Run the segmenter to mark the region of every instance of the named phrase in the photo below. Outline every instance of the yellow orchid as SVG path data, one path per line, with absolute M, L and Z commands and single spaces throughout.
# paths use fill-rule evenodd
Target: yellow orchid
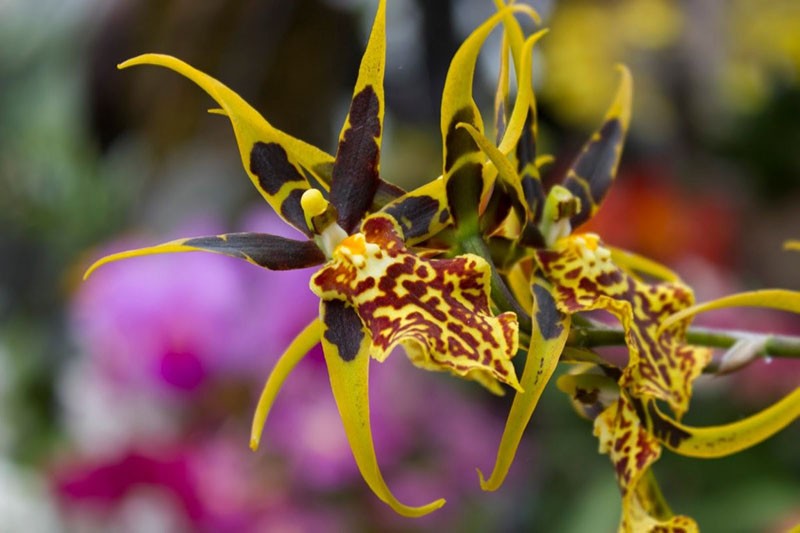
M 518 350 L 518 323 L 514 312 L 493 313 L 489 304 L 491 267 L 484 258 L 467 253 L 450 258 L 430 259 L 417 254 L 409 246 L 432 237 L 447 226 L 462 230 L 476 227 L 480 195 L 485 191 L 479 150 L 459 126 L 463 122 L 481 131 L 481 119 L 470 94 L 477 53 L 489 32 L 514 10 L 533 14 L 529 8 L 512 6 L 491 18 L 470 36 L 454 58 L 444 91 L 442 119 L 444 148 L 443 177 L 409 194 L 381 180 L 379 164 L 384 112 L 383 80 L 385 67 L 385 0 L 380 1 L 335 157 L 275 128 L 227 86 L 173 57 L 149 53 L 124 62 L 119 68 L 148 64 L 166 67 L 186 77 L 208 93 L 220 107 L 211 111 L 230 118 L 244 167 L 256 189 L 282 218 L 309 238 L 305 242 L 259 233 L 236 233 L 176 240 L 155 246 L 114 254 L 101 259 L 87 269 L 87 277 L 99 266 L 120 259 L 159 253 L 205 251 L 239 258 L 264 268 L 280 270 L 322 265 L 311 281 L 311 290 L 320 297 L 320 317 L 304 329 L 280 358 L 267 381 L 258 404 L 252 428 L 251 447 L 258 447 L 263 426 L 279 388 L 293 368 L 314 345 L 321 341 L 335 399 L 359 470 L 376 495 L 403 516 L 422 516 L 444 505 L 443 498 L 420 506 L 408 506 L 397 500 L 385 483 L 377 464 L 370 426 L 368 382 L 369 359 L 384 360 L 395 346 L 402 345 L 415 365 L 425 369 L 442 370 L 477 381 L 496 393 L 502 393 L 500 382 L 521 391 L 511 360 Z
M 571 233 L 595 214 L 615 177 L 631 115 L 632 81 L 628 70 L 620 66 L 621 83 L 602 124 L 567 171 L 561 183 L 545 193 L 537 171 L 544 158 L 536 156 L 536 114 L 532 94 L 526 98 L 530 105 L 523 134 L 511 137 L 517 144 L 493 146 L 476 132 L 469 130 L 497 173 L 499 188 L 482 222 L 490 249 L 501 249 L 505 279 L 519 302 L 531 310 L 530 348 L 520 382 L 523 390 L 516 393 L 491 476 L 487 480 L 479 470 L 481 485 L 486 490 L 497 490 L 505 479 L 522 436 L 542 392 L 560 361 L 579 363 L 574 372 L 561 377 L 559 387 L 570 395 L 579 413 L 595 422 L 595 435 L 600 439 L 600 451 L 609 455 L 615 467 L 623 503 L 620 531 L 689 531 L 698 529 L 692 518 L 673 514 L 662 498 L 649 467 L 660 455 L 662 445 L 679 454 L 697 457 L 717 457 L 737 452 L 767 439 L 800 416 L 800 388 L 766 410 L 736 423 L 708 428 L 691 428 L 678 422 L 689 407 L 693 383 L 712 359 L 710 348 L 688 344 L 686 334 L 693 314 L 716 308 L 751 304 L 800 313 L 800 293 L 780 290 L 747 293 L 695 306 L 692 290 L 667 268 L 632 253 L 607 247 L 596 234 Z M 602 329 L 583 319 L 582 328 L 572 327 L 578 313 L 603 309 L 620 321 L 629 353 L 629 363 L 621 370 L 585 350 L 574 351 L 582 335 Z M 496 103 L 498 131 L 504 130 L 509 70 L 503 65 Z M 523 41 L 513 25 L 506 25 L 504 43 L 513 58 L 520 55 Z M 530 76 L 522 75 L 518 95 L 529 90 Z M 666 402 L 674 416 L 663 413 L 656 402 Z M 789 241 L 785 248 L 796 249 L 796 242 Z
M 546 191 L 539 170 L 552 158 L 537 154 L 537 111 L 532 85 L 532 49 L 545 30 L 526 37 L 515 15 L 520 12 L 539 22 L 536 13 L 527 6 L 495 0 L 497 11 L 466 38 L 451 62 L 443 91 L 441 117 L 443 156 L 441 176 L 408 193 L 381 179 L 380 158 L 384 116 L 385 0 L 380 0 L 335 157 L 277 129 L 228 87 L 174 57 L 149 53 L 122 63 L 119 68 L 148 64 L 166 67 L 188 78 L 209 94 L 220 108 L 210 110 L 231 120 L 244 168 L 252 183 L 274 210 L 307 238 L 296 240 L 258 233 L 235 233 L 184 239 L 104 257 L 88 268 L 87 276 L 104 263 L 147 254 L 200 251 L 229 255 L 274 271 L 319 266 L 309 286 L 320 299 L 320 315 L 300 333 L 277 362 L 264 387 L 252 423 L 251 448 L 258 448 L 264 423 L 284 380 L 312 347 L 321 342 L 333 392 L 356 463 L 364 479 L 377 496 L 403 516 L 419 517 L 443 506 L 443 498 L 417 507 L 401 503 L 389 489 L 378 466 L 371 432 L 368 381 L 370 359 L 384 360 L 395 347 L 402 346 L 416 367 L 452 373 L 502 395 L 504 383 L 516 391 L 491 476 L 479 479 L 484 490 L 496 490 L 503 483 L 536 405 L 560 361 L 575 365 L 556 385 L 568 394 L 578 413 L 594 422 L 594 433 L 614 465 L 622 498 L 621 531 L 690 531 L 698 528 L 691 518 L 673 514 L 662 497 L 650 467 L 665 448 L 692 457 L 715 457 L 734 453 L 764 440 L 800 416 L 800 388 L 761 413 L 731 424 L 708 428 L 691 428 L 680 422 L 689 407 L 693 384 L 712 359 L 708 344 L 688 342 L 692 316 L 719 307 L 759 305 L 800 313 L 800 293 L 778 290 L 746 293 L 695 306 L 692 290 L 667 268 L 645 258 L 606 246 L 597 235 L 572 232 L 596 213 L 615 178 L 631 116 L 632 76 L 621 66 L 619 87 L 604 119 L 559 183 Z M 486 38 L 500 24 L 503 30 L 500 76 L 495 101 L 496 141 L 488 139 L 472 92 L 475 65 Z M 587 337 L 618 332 L 630 355 L 622 369 L 593 354 Z M 580 315 L 593 310 L 606 310 L 620 322 L 622 330 L 611 330 Z M 520 331 L 529 342 L 523 374 L 518 381 L 512 361 L 518 350 Z M 509 95 L 512 64 L 517 82 L 513 105 Z M 788 241 L 786 249 L 800 249 L 796 241 Z

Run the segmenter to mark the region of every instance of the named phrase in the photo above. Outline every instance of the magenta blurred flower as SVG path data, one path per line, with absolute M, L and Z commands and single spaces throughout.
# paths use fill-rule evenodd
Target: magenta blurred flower
M 115 264 L 101 272 L 93 283 L 80 285 L 72 306 L 72 328 L 80 347 L 105 374 L 119 386 L 159 392 L 178 393 L 196 391 L 209 380 L 210 375 L 232 375 L 261 380 L 290 339 L 316 314 L 316 299 L 308 288 L 309 271 L 295 271 L 279 278 L 260 269 L 219 256 L 198 254 L 197 257 L 154 257 L 147 261 Z M 248 225 L 272 229 L 278 217 L 266 216 L 248 220 Z M 127 239 L 113 243 L 107 249 L 112 250 L 128 247 L 133 243 Z
M 142 524 L 154 523 L 181 531 L 263 531 L 269 524 L 286 522 L 288 516 L 300 516 L 298 510 L 290 507 L 287 491 L 275 486 L 264 486 L 262 473 L 257 467 L 258 457 L 243 452 L 236 436 L 219 436 L 194 438 L 159 446 L 157 450 L 152 447 L 132 447 L 120 450 L 113 457 L 80 461 L 58 467 L 53 476 L 53 489 L 61 505 L 62 513 L 70 524 L 90 522 L 102 530 L 124 528 L 120 523 L 129 519 L 135 530 L 142 530 Z M 334 513 L 326 512 L 325 519 L 330 528 L 337 529 Z M 303 514 L 311 524 L 316 513 L 313 509 L 304 509 Z M 131 507 L 136 507 L 136 517 L 126 517 Z M 316 531 L 301 526 L 298 520 L 296 531 Z

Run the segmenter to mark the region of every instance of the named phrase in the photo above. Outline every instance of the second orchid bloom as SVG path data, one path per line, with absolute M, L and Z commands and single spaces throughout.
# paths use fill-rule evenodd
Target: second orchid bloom
M 689 407 L 693 383 L 711 359 L 710 349 L 689 345 L 685 335 L 693 315 L 709 307 L 695 306 L 692 291 L 666 268 L 638 256 L 606 246 L 596 235 L 572 233 L 595 214 L 614 180 L 630 120 L 633 80 L 623 66 L 619 88 L 603 123 L 558 184 L 545 191 L 539 169 L 551 158 L 537 154 L 537 113 L 531 82 L 532 48 L 544 31 L 526 37 L 517 16 L 539 20 L 532 8 L 496 0 L 497 12 L 470 34 L 452 59 L 442 97 L 441 130 L 443 149 L 441 176 L 409 193 L 381 179 L 380 167 L 384 106 L 386 1 L 380 0 L 335 157 L 275 128 L 231 89 L 174 57 L 147 53 L 121 64 L 120 68 L 147 64 L 166 67 L 190 79 L 211 96 L 220 108 L 211 110 L 231 120 L 245 170 L 255 187 L 278 214 L 306 238 L 300 241 L 259 233 L 237 233 L 184 239 L 102 258 L 88 270 L 118 259 L 157 253 L 204 251 L 236 257 L 268 269 L 281 270 L 320 266 L 309 287 L 320 299 L 320 315 L 291 344 L 269 376 L 252 425 L 251 447 L 257 448 L 264 423 L 284 379 L 314 345 L 322 343 L 333 392 L 358 468 L 375 494 L 400 514 L 419 517 L 444 505 L 443 499 L 417 506 L 400 503 L 384 482 L 376 458 L 370 426 L 368 376 L 370 359 L 383 360 L 400 345 L 415 365 L 476 381 L 498 395 L 506 384 L 516 392 L 492 473 L 479 481 L 485 490 L 497 490 L 504 480 L 537 402 L 560 361 L 573 365 L 557 382 L 567 392 L 580 415 L 593 420 L 601 451 L 612 459 L 622 496 L 621 531 L 693 530 L 697 525 L 688 517 L 673 514 L 661 497 L 650 467 L 664 447 L 692 456 L 719 456 L 753 446 L 800 416 L 800 388 L 768 410 L 736 424 L 700 429 L 683 426 L 679 421 Z M 490 141 L 471 91 L 477 58 L 489 33 L 503 26 L 501 66 L 494 113 L 495 141 Z M 603 328 L 579 313 L 605 309 L 621 323 L 630 357 L 623 369 L 609 363 L 580 343 L 575 332 Z M 779 291 L 720 302 L 716 305 L 759 305 L 800 312 L 799 294 Z M 520 331 L 527 342 L 524 372 L 519 380 L 511 361 L 520 349 Z M 672 416 L 659 409 L 658 401 L 668 406 Z M 518 85 L 511 91 L 512 65 Z

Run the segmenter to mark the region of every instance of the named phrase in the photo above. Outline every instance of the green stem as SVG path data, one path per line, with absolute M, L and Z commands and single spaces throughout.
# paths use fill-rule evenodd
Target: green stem
M 724 349 L 732 347 L 737 341 L 764 339 L 764 345 L 758 352 L 761 356 L 777 357 L 800 358 L 800 337 L 757 333 L 732 330 L 724 330 L 709 328 L 693 327 L 688 330 L 686 337 L 688 343 L 693 345 Z M 573 327 L 567 342 L 568 346 L 588 348 L 607 346 L 625 345 L 625 331 L 618 328 L 592 327 Z

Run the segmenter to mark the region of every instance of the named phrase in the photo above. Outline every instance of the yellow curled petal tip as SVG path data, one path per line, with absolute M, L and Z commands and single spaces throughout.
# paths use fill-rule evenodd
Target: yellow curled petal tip
M 86 271 L 83 276 L 84 282 L 99 268 L 104 265 L 124 259 L 149 255 L 168 253 L 179 253 L 197 250 L 183 245 L 181 240 L 171 242 L 149 247 L 130 250 L 107 255 L 94 262 Z
M 292 342 L 276 363 L 267 380 L 258 401 L 251 428 L 250 447 L 253 451 L 257 451 L 266 420 L 277 395 L 287 377 L 299 362 L 320 341 L 321 331 L 321 321 L 317 318 L 302 330 Z
M 614 67 L 620 74 L 621 78 L 619 84 L 614 100 L 606 115 L 606 120 L 618 118 L 622 124 L 623 130 L 627 130 L 630 122 L 631 115 L 633 88 L 633 81 L 631 73 L 627 66 L 623 64 L 618 64 Z

